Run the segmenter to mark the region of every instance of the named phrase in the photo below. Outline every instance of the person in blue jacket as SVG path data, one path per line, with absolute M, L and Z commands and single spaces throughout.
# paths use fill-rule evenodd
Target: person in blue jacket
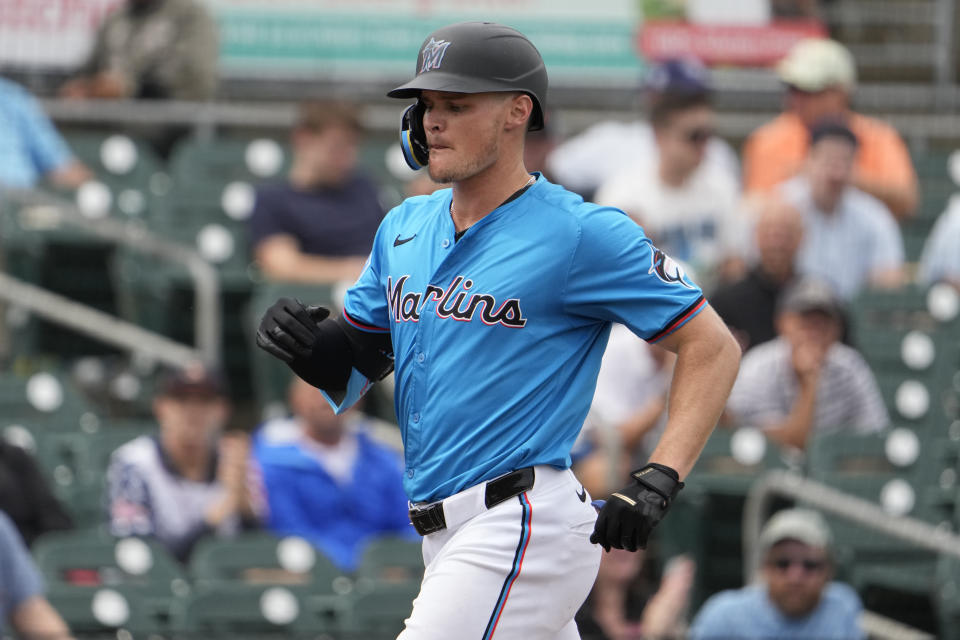
M 403 488 L 401 459 L 397 452 L 371 437 L 360 412 L 336 415 L 319 390 L 296 377 L 288 391 L 292 416 L 268 420 L 254 436 L 253 455 L 259 469 L 264 501 L 263 523 L 270 530 L 282 535 L 297 535 L 309 541 L 343 571 L 356 570 L 367 543 L 378 536 L 402 536 L 419 539 L 409 520 L 407 500 Z

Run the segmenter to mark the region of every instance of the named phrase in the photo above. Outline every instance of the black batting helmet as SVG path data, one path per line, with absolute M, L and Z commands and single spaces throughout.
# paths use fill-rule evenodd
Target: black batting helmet
M 391 91 L 387 95 L 394 98 L 416 98 L 424 90 L 470 93 L 506 91 L 520 91 L 530 96 L 534 104 L 529 126 L 530 130 L 542 129 L 544 120 L 543 110 L 548 84 L 546 69 L 539 52 L 525 35 L 510 27 L 492 22 L 464 22 L 441 27 L 430 34 L 423 43 L 418 57 L 415 78 Z

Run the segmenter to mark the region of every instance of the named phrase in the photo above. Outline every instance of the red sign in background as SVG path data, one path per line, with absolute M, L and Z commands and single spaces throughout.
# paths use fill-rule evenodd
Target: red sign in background
M 645 21 L 638 35 L 640 52 L 648 59 L 655 60 L 682 57 L 693 57 L 708 65 L 728 65 L 749 67 L 768 66 L 780 60 L 796 42 L 804 38 L 826 36 L 826 30 L 821 22 L 815 21 L 781 21 L 762 26 L 701 25 L 676 21 Z

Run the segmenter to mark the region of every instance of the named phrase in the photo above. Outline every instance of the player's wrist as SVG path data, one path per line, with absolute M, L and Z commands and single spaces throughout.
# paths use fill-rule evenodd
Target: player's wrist
M 680 481 L 678 471 L 664 464 L 652 462 L 632 472 L 631 476 L 637 484 L 658 494 L 668 502 L 672 501 L 683 487 L 684 483 Z

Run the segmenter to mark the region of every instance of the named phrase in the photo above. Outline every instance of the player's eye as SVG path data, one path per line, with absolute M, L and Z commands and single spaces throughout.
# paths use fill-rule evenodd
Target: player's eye
M 457 104 L 450 104 L 448 108 L 451 112 L 455 113 L 459 113 L 464 111 L 465 110 L 465 106 Z

